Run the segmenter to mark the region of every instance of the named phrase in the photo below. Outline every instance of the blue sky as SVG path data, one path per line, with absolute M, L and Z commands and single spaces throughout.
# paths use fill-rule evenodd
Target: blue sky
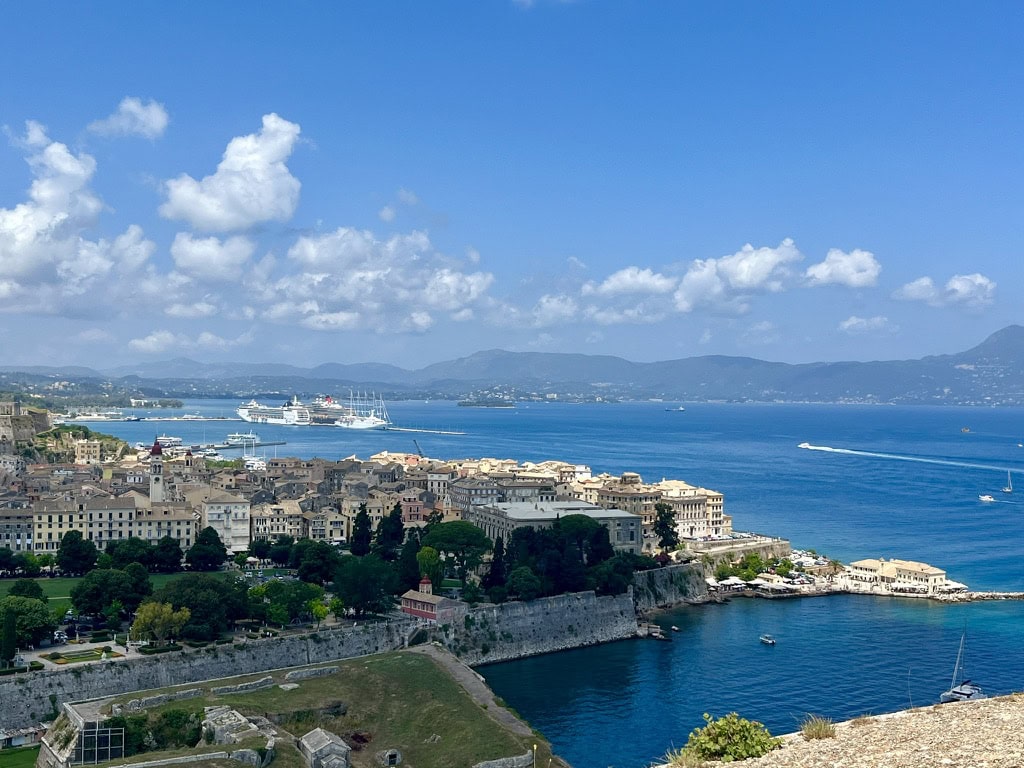
M 381 361 L 413 368 L 491 348 L 612 354 L 643 361 L 707 354 L 744 355 L 789 362 L 917 357 L 966 349 L 1007 324 L 1021 322 L 1024 178 L 1024 6 L 1018 3 L 745 3 L 468 0 L 464 2 L 8 4 L 0 37 L 0 324 L 4 364 L 112 364 L 177 357 L 294 363 Z

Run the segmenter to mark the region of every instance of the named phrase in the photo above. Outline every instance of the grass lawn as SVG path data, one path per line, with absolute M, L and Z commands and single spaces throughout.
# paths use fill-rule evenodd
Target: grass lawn
M 84 650 L 61 652 L 61 657 L 57 659 L 47 659 L 53 663 L 59 665 L 76 664 L 74 663 L 97 661 L 102 659 L 102 649 L 82 649 Z M 116 651 L 112 651 L 107 654 L 107 659 L 124 656 Z
M 81 577 L 57 577 L 55 578 L 38 578 L 33 580 L 42 587 L 44 593 L 48 598 L 48 605 L 52 611 L 62 614 L 67 610 L 71 609 L 70 596 L 71 589 L 81 581 Z M 179 573 L 174 574 L 151 574 L 150 580 L 155 592 L 168 582 L 184 574 Z M 7 578 L 0 581 L 0 598 L 5 597 L 16 579 Z
M 32 768 L 34 765 L 39 752 L 39 745 L 28 747 L 5 749 L 0 750 L 0 768 Z
M 540 736 L 521 737 L 507 732 L 474 703 L 456 682 L 427 656 L 411 653 L 390 653 L 337 662 L 339 673 L 300 681 L 297 689 L 282 692 L 277 686 L 258 691 L 173 702 L 150 711 L 179 708 L 196 709 L 215 704 L 227 704 L 248 715 L 285 714 L 281 728 L 298 737 L 318 726 L 337 734 L 353 747 L 351 755 L 353 768 L 376 768 L 375 752 L 394 747 L 403 753 L 403 763 L 421 768 L 443 768 L 472 765 L 485 760 L 525 753 L 537 743 L 537 764 L 546 766 L 551 755 L 549 746 Z M 345 714 L 337 717 L 312 715 L 309 711 L 339 701 L 348 706 Z M 301 759 L 293 767 L 286 757 L 279 768 L 301 768 Z M 231 679 L 232 684 L 263 675 Z M 283 682 L 283 673 L 274 673 L 276 683 Z M 210 687 L 209 681 L 198 685 Z

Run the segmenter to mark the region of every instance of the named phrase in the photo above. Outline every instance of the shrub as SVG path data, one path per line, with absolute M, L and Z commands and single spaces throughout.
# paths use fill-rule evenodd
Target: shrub
M 43 669 L 45 667 L 40 661 L 32 660 L 29 665 L 30 670 L 35 671 Z
M 665 763 L 672 768 L 701 768 L 705 765 L 705 761 L 683 748 L 676 750 L 669 750 L 663 758 Z
M 708 712 L 703 715 L 706 725 L 691 732 L 685 750 L 704 760 L 717 760 L 729 762 L 762 756 L 781 745 L 781 740 L 773 737 L 762 723 L 741 718 L 733 711 L 722 718 L 714 719 Z
M 62 653 L 54 651 L 47 656 L 48 660 L 56 661 L 62 658 Z
M 805 740 L 832 738 L 835 736 L 835 725 L 830 719 L 821 717 L 817 715 L 808 715 L 801 724 L 801 734 Z

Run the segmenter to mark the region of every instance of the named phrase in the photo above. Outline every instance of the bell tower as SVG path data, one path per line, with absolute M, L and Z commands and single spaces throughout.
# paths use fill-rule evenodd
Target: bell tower
M 162 502 L 166 501 L 165 496 L 162 454 L 162 446 L 156 438 L 150 452 L 150 499 L 151 503 Z

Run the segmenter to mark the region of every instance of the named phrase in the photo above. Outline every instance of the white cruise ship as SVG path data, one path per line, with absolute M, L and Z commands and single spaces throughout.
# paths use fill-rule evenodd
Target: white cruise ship
M 294 426 L 307 426 L 311 424 L 310 410 L 295 397 L 288 403 L 281 406 L 265 406 L 253 400 L 239 407 L 236 411 L 237 415 L 244 421 L 252 423 L 272 424 Z

